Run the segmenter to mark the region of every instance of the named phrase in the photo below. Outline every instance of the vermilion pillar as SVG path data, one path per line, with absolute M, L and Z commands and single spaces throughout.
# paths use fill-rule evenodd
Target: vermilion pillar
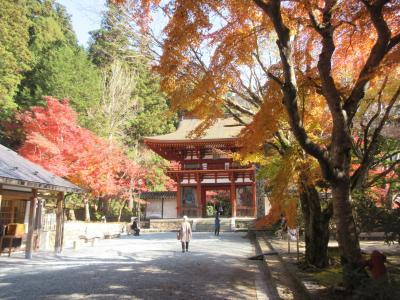
M 205 217 L 205 203 L 203 203 L 202 195 L 201 182 L 201 176 L 198 174 L 197 173 L 196 180 L 197 184 L 196 185 L 196 197 L 197 202 L 200 206 L 198 210 L 197 215 L 199 217 Z
M 177 198 L 176 196 L 177 202 L 177 216 L 179 219 L 182 215 L 182 195 L 181 186 L 179 182 L 177 184 Z
M 232 217 L 236 217 L 236 205 L 237 207 L 236 198 L 236 191 L 235 178 L 233 174 L 232 173 L 231 180 L 230 197 L 231 202 L 232 206 Z
M 257 210 L 256 193 L 256 184 L 254 181 L 252 184 L 252 189 L 253 205 L 253 216 L 256 217 L 257 217 Z

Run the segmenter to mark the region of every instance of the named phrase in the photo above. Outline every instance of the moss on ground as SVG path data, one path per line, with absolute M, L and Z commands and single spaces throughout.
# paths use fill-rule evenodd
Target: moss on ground
M 312 278 L 312 280 L 326 287 L 333 286 L 340 284 L 342 281 L 342 276 L 341 267 L 339 266 L 331 266 L 327 268 L 319 271 L 315 271 L 307 274 Z
M 324 269 L 319 269 L 306 266 L 302 264 L 297 264 L 298 270 L 298 276 L 305 280 L 314 282 L 325 287 L 327 289 L 318 291 L 318 295 L 326 299 L 351 299 L 356 295 L 338 295 L 330 288 L 342 285 L 342 270 L 339 261 L 339 257 L 334 255 L 335 249 L 330 255 L 330 261 L 334 264 Z M 373 299 L 400 299 L 400 256 L 388 256 L 386 264 L 390 280 L 390 285 L 384 287 L 380 286 L 375 288 L 373 283 L 371 287 L 376 293 L 376 289 L 382 291 L 383 298 L 375 295 Z M 364 294 L 360 294 L 358 299 L 366 299 Z M 369 255 L 364 255 L 363 258 L 368 259 Z M 367 288 L 364 292 L 368 292 Z M 369 291 L 373 294 L 373 291 Z

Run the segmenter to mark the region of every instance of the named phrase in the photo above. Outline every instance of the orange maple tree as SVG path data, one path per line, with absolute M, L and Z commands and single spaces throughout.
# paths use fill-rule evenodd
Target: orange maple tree
M 380 82 L 382 73 L 398 77 L 400 50 L 400 20 L 399 16 L 400 0 L 300 1 L 261 0 L 245 1 L 227 0 L 175 1 L 143 0 L 139 1 L 129 1 L 141 26 L 146 21 L 150 22 L 152 10 L 161 9 L 170 20 L 163 31 L 162 52 L 157 69 L 162 78 L 162 87 L 172 100 L 172 108 L 188 110 L 205 120 L 201 129 L 207 128 L 218 117 L 223 116 L 225 100 L 230 89 L 242 84 L 246 65 L 252 65 L 258 59 L 263 63 L 262 71 L 266 78 L 279 86 L 278 98 L 283 102 L 291 131 L 304 152 L 317 160 L 323 177 L 329 184 L 332 192 L 339 248 L 347 278 L 346 282 L 351 286 L 357 279 L 355 267 L 362 258 L 349 199 L 351 190 L 356 182 L 365 176 L 364 168 L 368 166 L 375 151 L 374 141 L 365 152 L 361 171 L 353 173 L 361 177 L 351 177 L 351 154 L 353 138 L 352 132 L 354 119 L 365 99 L 366 91 L 374 81 Z M 332 125 L 324 140 L 314 140 L 302 123 L 302 98 L 313 103 L 315 94 L 323 99 L 322 109 L 331 117 Z M 268 62 L 257 56 L 258 49 L 275 43 L 276 57 Z M 273 100 L 260 102 L 259 114 L 266 114 Z M 398 100 L 399 89 L 394 90 L 394 102 Z M 255 135 L 265 136 L 262 128 Z M 268 90 L 263 100 L 269 99 Z M 308 89 L 300 89 L 301 84 Z M 387 111 L 392 111 L 389 104 Z

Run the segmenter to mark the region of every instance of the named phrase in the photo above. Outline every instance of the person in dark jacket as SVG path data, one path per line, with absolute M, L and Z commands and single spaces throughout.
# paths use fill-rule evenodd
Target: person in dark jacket
M 140 227 L 139 227 L 137 218 L 135 218 L 131 226 L 131 228 L 134 232 L 135 237 L 136 236 L 139 236 L 140 234 Z
M 217 212 L 215 218 L 214 227 L 215 225 L 215 233 L 214 231 L 215 236 L 219 236 L 220 227 L 220 223 L 219 212 Z

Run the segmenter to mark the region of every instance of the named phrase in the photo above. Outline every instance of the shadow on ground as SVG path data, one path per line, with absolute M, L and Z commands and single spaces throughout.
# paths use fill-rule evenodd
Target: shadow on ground
M 0 260 L 0 269 L 12 268 L 6 274 L 0 277 L 0 299 L 75 299 L 79 298 L 100 299 L 181 299 L 190 297 L 196 299 L 255 299 L 254 282 L 256 262 L 251 262 L 235 253 L 243 242 L 234 236 L 225 236 L 220 244 L 210 247 L 211 251 L 207 251 L 207 245 L 203 245 L 205 250 L 182 253 L 177 249 L 171 248 L 171 243 L 163 249 L 163 245 L 172 240 L 173 235 L 158 233 L 145 235 L 138 237 L 125 237 L 118 240 L 115 251 L 116 255 L 109 258 L 97 257 L 96 248 L 92 248 L 93 254 L 86 254 L 82 256 L 48 256 L 29 261 L 22 259 Z M 147 251 L 145 245 L 142 251 L 118 250 L 118 242 L 148 243 L 152 246 Z M 196 234 L 196 241 L 206 243 L 210 238 L 210 234 Z M 223 249 L 219 247 L 231 245 L 231 249 Z

